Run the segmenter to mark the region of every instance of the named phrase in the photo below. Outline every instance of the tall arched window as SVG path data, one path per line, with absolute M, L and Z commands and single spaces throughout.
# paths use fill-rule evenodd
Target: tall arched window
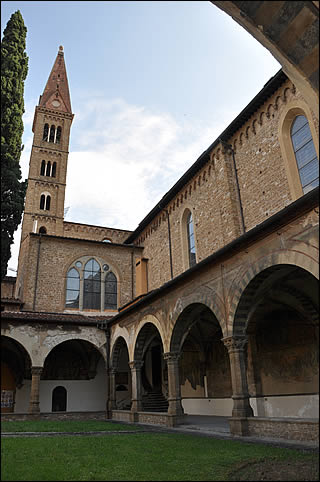
M 61 127 L 59 126 L 57 127 L 56 136 L 56 143 L 59 144 L 61 139 Z
M 101 310 L 101 272 L 100 267 L 96 260 L 90 259 L 86 264 L 84 268 L 84 281 L 83 304 L 83 309 L 92 309 Z
M 45 196 L 43 193 L 40 198 L 40 209 L 43 210 L 44 210 L 45 206 Z
M 115 275 L 111 272 L 108 272 L 105 278 L 105 296 L 104 309 L 116 309 L 117 307 L 117 280 Z
M 194 229 L 192 216 L 191 212 L 190 212 L 187 218 L 187 230 L 188 246 L 189 266 L 191 267 L 196 264 L 196 253 L 195 246 Z
M 56 162 L 53 162 L 52 169 L 52 177 L 56 177 Z
M 47 195 L 46 200 L 45 209 L 49 211 L 50 209 L 51 200 L 51 196 L 49 195 Z
M 47 123 L 44 125 L 43 136 L 43 140 L 48 141 L 49 139 L 48 140 L 49 132 L 49 126 Z
M 41 164 L 40 175 L 44 176 L 45 174 L 46 163 L 45 160 L 42 160 Z
M 80 283 L 80 277 L 79 273 L 76 268 L 72 268 L 68 271 L 67 275 L 66 292 L 66 307 L 69 308 L 79 308 Z
M 51 163 L 52 162 L 48 161 L 46 169 L 46 176 L 50 176 L 51 174 Z
M 53 125 L 51 125 L 49 138 L 49 142 L 52 142 L 53 144 L 55 137 L 55 126 Z
M 291 138 L 296 160 L 303 192 L 305 194 L 314 188 L 319 185 L 319 162 L 316 153 L 308 121 L 304 115 L 298 115 L 293 122 L 291 129 Z

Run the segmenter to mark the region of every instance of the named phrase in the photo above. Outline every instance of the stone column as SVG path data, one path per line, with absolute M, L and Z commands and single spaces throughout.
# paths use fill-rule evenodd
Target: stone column
M 136 361 L 128 362 L 131 370 L 132 390 L 132 401 L 131 412 L 137 412 L 142 411 L 142 390 L 141 369 L 144 362 L 139 360 L 134 360 Z
M 183 418 L 184 412 L 181 401 L 181 393 L 179 375 L 179 362 L 180 352 L 166 352 L 163 356 L 167 363 L 168 371 L 168 403 L 169 401 L 168 413 L 171 417 L 169 424 L 173 426 L 177 424 Z
M 233 394 L 232 396 L 234 403 L 232 414 L 232 417 L 253 417 L 253 411 L 250 405 L 249 400 L 245 361 L 245 351 L 247 343 L 247 337 L 243 336 L 230 336 L 222 339 L 228 351 L 230 362 L 232 385 Z
M 39 398 L 40 379 L 43 368 L 44 367 L 37 367 L 33 366 L 31 370 L 32 376 L 31 388 L 29 406 L 29 413 L 40 413 Z
M 112 368 L 109 368 L 109 388 L 108 407 L 108 411 L 110 417 L 113 410 L 117 409 L 116 408 L 116 382 L 115 384 L 116 369 Z

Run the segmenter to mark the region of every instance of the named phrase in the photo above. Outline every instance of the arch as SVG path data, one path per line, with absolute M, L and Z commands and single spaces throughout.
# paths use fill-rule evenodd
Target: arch
M 46 173 L 45 175 L 49 177 L 51 176 L 51 163 L 49 160 L 47 163 L 46 169 Z
M 51 172 L 52 177 L 56 177 L 56 171 L 57 163 L 55 162 L 53 162 L 52 167 L 52 174 Z
M 317 140 L 318 136 L 314 125 L 312 112 L 308 106 L 303 100 L 296 99 L 286 104 L 279 120 L 278 134 L 282 156 L 284 163 L 291 195 L 291 196 L 294 201 L 303 195 L 303 191 L 301 183 L 291 136 L 291 130 L 293 123 L 297 116 L 304 115 L 309 124 L 309 125 L 314 147 L 318 158 L 319 158 L 319 148 Z
M 112 368 L 117 369 L 119 364 L 120 353 L 123 347 L 126 347 L 129 356 L 129 348 L 127 342 L 124 337 L 120 335 L 115 340 L 112 347 L 110 360 Z
M 39 234 L 47 234 L 47 230 L 45 226 L 41 226 L 39 229 Z
M 56 141 L 54 141 L 58 144 L 60 143 L 61 139 L 61 135 L 62 129 L 61 131 L 61 126 L 59 126 L 57 127 L 56 136 Z
M 316 280 L 320 279 L 317 269 L 317 261 L 310 262 L 310 257 L 299 252 L 291 251 L 283 252 L 273 253 L 263 258 L 252 264 L 248 270 L 239 274 L 232 284 L 230 290 L 233 294 L 230 304 L 230 308 L 228 320 L 228 331 L 230 335 L 244 335 L 248 321 L 249 308 L 252 304 L 253 297 L 256 296 L 258 287 L 263 285 L 269 279 L 276 278 L 285 267 L 299 268 L 303 270 Z
M 55 125 L 51 125 L 49 132 L 49 142 L 53 143 L 55 139 Z
M 162 325 L 155 316 L 151 315 L 146 315 L 140 322 L 136 328 L 134 338 L 132 344 L 132 351 L 130 361 L 142 359 L 145 347 L 145 343 L 153 327 L 159 334 L 164 350 L 166 346 L 165 341 L 165 337 L 163 331 Z
M 59 411 L 64 411 L 64 413 L 67 409 L 67 391 L 65 387 L 63 386 L 57 386 L 53 389 L 52 394 L 52 412 Z
M 49 139 L 49 126 L 47 122 L 44 126 L 43 133 L 43 139 L 41 140 L 48 141 Z

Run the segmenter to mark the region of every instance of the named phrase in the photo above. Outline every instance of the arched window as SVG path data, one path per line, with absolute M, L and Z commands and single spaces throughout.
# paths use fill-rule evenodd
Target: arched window
M 53 144 L 55 137 L 55 126 L 53 125 L 51 125 L 49 138 L 49 142 L 52 142 Z
M 56 143 L 59 144 L 61 139 L 61 127 L 59 126 L 57 127 L 56 136 Z
M 45 196 L 43 193 L 40 198 L 40 209 L 43 210 L 44 210 L 45 206 Z
M 188 246 L 189 266 L 191 267 L 196 264 L 196 253 L 195 246 L 194 229 L 192 216 L 191 211 L 188 215 L 187 220 L 187 232 Z
M 108 272 L 105 278 L 105 298 L 104 309 L 116 309 L 117 307 L 117 281 L 116 277 L 113 272 Z
M 56 162 L 53 162 L 52 169 L 52 177 L 56 177 Z
M 50 209 L 51 200 L 51 196 L 49 195 L 47 195 L 46 200 L 45 209 L 49 211 Z
M 293 122 L 291 129 L 291 138 L 296 160 L 303 192 L 305 194 L 314 188 L 319 185 L 319 162 L 316 153 L 308 121 L 304 115 L 297 115 Z
M 68 271 L 67 275 L 66 292 L 66 307 L 69 308 L 79 308 L 80 283 L 80 277 L 79 273 L 76 268 L 72 268 Z
M 42 225 L 39 229 L 39 233 L 42 234 L 47 234 L 47 229 L 43 226 Z
M 46 176 L 50 176 L 51 174 L 51 163 L 52 162 L 48 161 L 46 169 Z
M 46 165 L 45 160 L 42 160 L 41 164 L 40 175 L 44 176 L 45 174 L 45 169 Z
M 73 262 L 69 269 L 67 274 L 66 293 L 66 308 L 75 308 L 81 311 L 86 310 L 95 310 L 99 311 L 108 310 L 117 310 L 118 304 L 118 281 L 116 276 L 108 264 L 86 256 Z
M 83 309 L 92 309 L 101 310 L 101 272 L 100 267 L 96 260 L 90 259 L 86 264 L 84 268 L 84 281 L 83 304 Z
M 46 123 L 44 126 L 43 135 L 43 139 L 44 141 L 48 141 L 49 139 L 48 140 L 49 132 L 49 125 Z

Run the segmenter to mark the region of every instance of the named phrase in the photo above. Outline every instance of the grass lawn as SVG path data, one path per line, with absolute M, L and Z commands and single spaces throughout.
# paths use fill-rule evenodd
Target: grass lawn
M 271 465 L 279 461 L 288 463 L 300 460 L 306 463 L 315 463 L 316 453 L 307 453 L 290 449 L 285 449 L 259 444 L 251 444 L 228 440 L 223 440 L 173 433 L 139 433 L 125 434 L 120 431 L 115 434 L 96 436 L 81 436 L 29 437 L 2 438 L 1 451 L 1 480 L 6 481 L 122 481 L 185 481 L 189 480 L 198 481 L 230 480 L 229 477 L 236 467 L 246 462 L 269 461 Z M 46 424 L 59 425 L 61 431 L 66 431 L 65 427 L 73 422 L 39 422 L 33 422 L 44 428 Z M 87 430 L 91 429 L 91 422 L 75 422 Z M 113 431 L 117 424 L 105 422 L 96 422 L 112 426 Z M 3 432 L 8 429 L 1 424 Z M 22 424 L 27 422 L 6 422 Z M 126 425 L 119 424 L 119 429 Z

